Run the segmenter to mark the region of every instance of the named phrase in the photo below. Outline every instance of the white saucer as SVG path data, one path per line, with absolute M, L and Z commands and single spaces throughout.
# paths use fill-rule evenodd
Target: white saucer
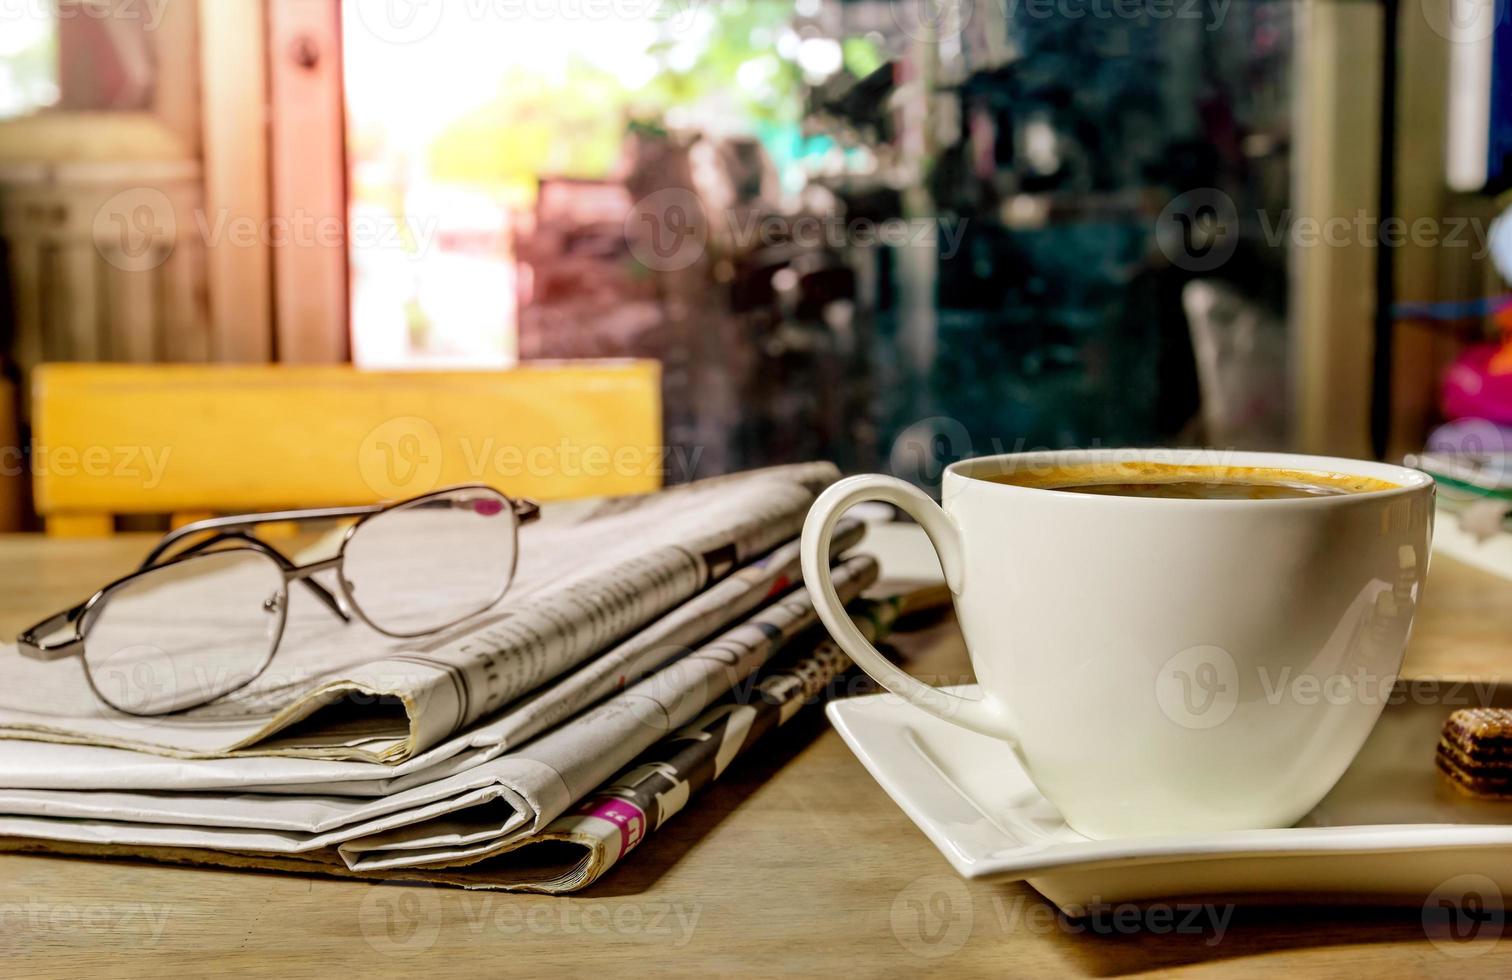
M 1492 703 L 1512 704 L 1512 690 L 1439 682 L 1436 687 L 1405 691 L 1402 703 L 1389 705 L 1360 755 L 1326 799 L 1295 828 L 1092 841 L 1070 829 L 1034 786 L 1007 747 L 996 740 L 951 726 L 886 693 L 831 702 L 826 713 L 860 761 L 964 878 L 1026 881 L 1065 911 L 1076 914 L 1092 905 L 1184 896 L 1232 896 L 1260 900 L 1421 904 L 1433 893 L 1492 883 L 1512 902 L 1512 803 L 1481 802 L 1459 795 L 1434 770 L 1435 745 L 1443 720 L 1456 708 Z M 965 697 L 979 697 L 975 685 L 955 689 Z

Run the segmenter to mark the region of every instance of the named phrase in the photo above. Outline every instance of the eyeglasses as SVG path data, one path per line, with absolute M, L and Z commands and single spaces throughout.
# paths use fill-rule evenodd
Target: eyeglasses
M 298 510 L 206 519 L 168 533 L 135 572 L 105 586 L 82 603 L 45 619 L 17 636 L 19 652 L 34 659 L 52 660 L 81 655 L 89 684 L 100 699 L 117 710 L 137 716 L 161 715 L 200 706 L 248 685 L 264 672 L 277 650 L 286 623 L 289 583 L 299 582 L 343 622 L 356 617 L 387 637 L 410 638 L 436 633 L 490 608 L 506 593 L 516 568 L 518 527 L 540 517 L 536 503 L 512 499 L 488 486 L 472 485 L 445 489 L 394 504 Z M 251 527 L 272 522 L 306 522 L 358 517 L 346 530 L 336 556 L 301 566 L 250 533 Z M 340 599 L 312 575 L 332 570 Z M 209 536 L 184 547 L 186 540 L 208 532 Z

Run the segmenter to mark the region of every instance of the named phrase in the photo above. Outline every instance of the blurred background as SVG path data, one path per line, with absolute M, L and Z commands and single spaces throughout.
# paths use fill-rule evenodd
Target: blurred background
M 664 483 L 814 457 L 936 486 L 942 467 L 960 456 L 1040 447 L 1193 444 L 1401 458 L 1459 417 L 1486 423 L 1476 447 L 1512 429 L 1512 350 L 1500 341 L 1506 291 L 1495 248 L 1512 144 L 1512 20 L 1501 0 L 80 0 L 0 0 L 0 311 L 9 527 L 36 525 L 35 371 L 48 362 L 353 365 L 363 371 L 500 372 L 566 359 L 632 358 L 657 361 L 662 441 L 680 460 Z

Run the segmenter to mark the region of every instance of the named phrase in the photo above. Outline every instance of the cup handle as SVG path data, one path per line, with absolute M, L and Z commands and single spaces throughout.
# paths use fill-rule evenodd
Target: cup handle
M 864 475 L 842 479 L 823 492 L 810 509 L 803 528 L 800 552 L 804 580 L 821 621 L 845 653 L 880 685 L 914 705 L 946 721 L 1012 743 L 1018 742 L 999 703 L 984 692 L 983 700 L 969 700 L 915 679 L 883 657 L 864 637 L 844 609 L 831 580 L 829 557 L 833 529 L 846 510 L 858 503 L 872 499 L 894 504 L 914 518 L 923 528 L 937 552 L 947 584 L 954 595 L 963 590 L 964 562 L 959 531 L 955 523 L 933 500 L 917 488 L 898 479 L 881 475 Z

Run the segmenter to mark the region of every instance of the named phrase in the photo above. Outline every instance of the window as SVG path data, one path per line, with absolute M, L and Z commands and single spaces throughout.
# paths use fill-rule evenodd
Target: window
M 131 112 L 151 109 L 158 69 L 151 37 L 160 25 L 166 5 L 136 0 L 15 0 L 4 9 L 0 43 L 0 119 L 17 118 L 48 109 Z

